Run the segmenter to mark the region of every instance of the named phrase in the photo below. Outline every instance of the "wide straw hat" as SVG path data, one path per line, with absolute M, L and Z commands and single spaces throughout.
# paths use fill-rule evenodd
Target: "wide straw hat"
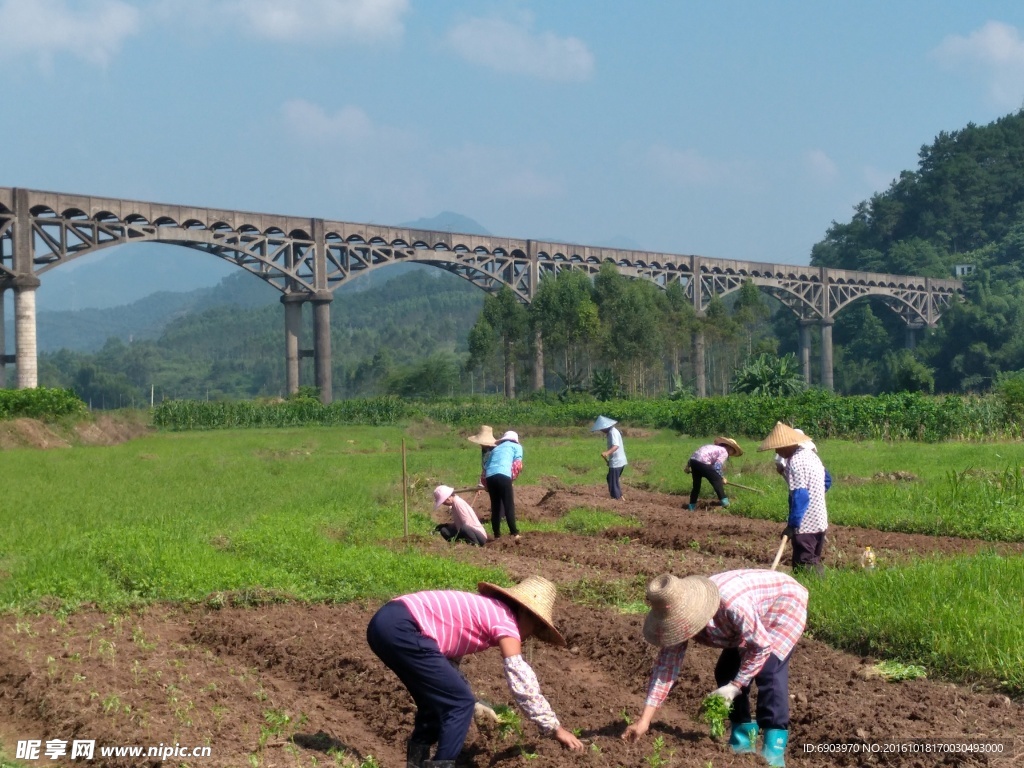
M 469 441 L 482 446 L 489 447 L 494 447 L 496 443 L 492 427 L 488 425 L 482 425 L 478 433 L 467 438 Z
M 518 443 L 520 442 L 517 432 L 510 430 L 504 433 L 497 441 L 499 443 L 507 441 L 510 441 Z
M 618 423 L 617 421 L 605 416 L 601 415 L 596 419 L 591 431 L 602 431 L 611 427 Z
M 724 447 L 734 456 L 739 456 L 743 454 L 743 451 L 737 442 L 729 437 L 720 436 L 715 438 L 714 444 Z
M 435 510 L 441 507 L 447 499 L 451 497 L 455 492 L 454 488 L 446 485 L 440 485 L 434 489 Z
M 777 450 L 781 448 L 785 448 L 798 446 L 808 440 L 806 435 L 781 422 L 776 422 L 775 426 L 771 432 L 762 442 L 758 447 L 758 451 Z
M 648 584 L 646 597 L 651 609 L 644 622 L 643 631 L 644 638 L 653 645 L 660 647 L 677 645 L 690 639 L 705 627 L 719 609 L 720 599 L 718 588 L 711 580 L 703 576 L 690 576 L 680 579 L 668 573 L 655 578 Z
M 565 639 L 553 624 L 552 613 L 556 592 L 555 584 L 543 577 L 537 576 L 529 576 L 513 587 L 505 588 L 486 582 L 478 582 L 478 591 L 485 596 L 507 598 L 530 611 L 539 621 L 541 625 L 537 629 L 536 636 L 541 640 L 563 648 L 566 644 Z

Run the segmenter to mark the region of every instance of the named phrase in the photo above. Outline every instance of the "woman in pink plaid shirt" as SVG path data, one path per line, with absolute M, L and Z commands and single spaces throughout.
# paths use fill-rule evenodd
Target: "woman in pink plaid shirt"
M 627 727 L 622 739 L 634 742 L 646 733 L 657 708 L 663 703 L 680 672 L 689 640 L 723 649 L 715 670 L 717 689 L 712 692 L 732 702 L 730 746 L 735 753 L 756 752 L 759 729 L 764 731 L 764 742 L 760 752 L 770 766 L 783 766 L 788 738 L 789 714 L 788 672 L 790 656 L 806 625 L 808 591 L 789 575 L 767 570 L 743 569 L 713 575 L 679 578 L 665 573 L 649 583 L 646 598 L 651 607 L 643 628 L 645 640 L 662 648 L 651 674 L 643 713 L 639 721 Z M 751 683 L 757 683 L 756 723 L 751 718 L 749 696 Z

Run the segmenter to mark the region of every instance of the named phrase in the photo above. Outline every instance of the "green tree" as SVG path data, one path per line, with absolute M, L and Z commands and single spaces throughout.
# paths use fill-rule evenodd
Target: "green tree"
M 518 351 L 525 348 L 527 331 L 529 326 L 526 310 L 508 286 L 503 286 L 497 294 L 491 294 L 484 300 L 483 317 L 500 339 L 504 363 L 505 379 L 505 395 L 509 398 L 515 398 L 516 394 L 515 374 Z
M 542 278 L 531 306 L 534 327 L 540 330 L 546 356 L 561 363 L 561 375 L 568 387 L 584 381 L 584 370 L 589 360 L 590 345 L 597 337 L 600 329 L 598 309 L 592 295 L 592 288 L 589 276 L 584 271 L 567 269 L 554 275 L 548 274 Z
M 780 357 L 765 353 L 747 361 L 742 367 L 736 370 L 731 383 L 732 392 L 742 394 L 784 396 L 796 394 L 804 389 L 804 380 L 795 356 L 791 355 Z

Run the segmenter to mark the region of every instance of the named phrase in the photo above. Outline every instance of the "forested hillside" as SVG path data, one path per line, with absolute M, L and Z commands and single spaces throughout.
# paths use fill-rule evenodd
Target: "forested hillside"
M 200 292 L 193 309 L 171 320 L 157 338 L 126 341 L 113 337 L 96 353 L 61 351 L 40 355 L 40 385 L 72 387 L 94 407 L 116 407 L 166 398 L 211 398 L 284 395 L 284 319 L 277 293 L 246 272 L 226 277 L 218 289 Z M 434 268 L 401 265 L 380 270 L 380 276 L 361 291 L 358 279 L 349 289 L 339 292 L 331 306 L 334 389 L 337 398 L 388 391 L 407 392 L 423 377 L 423 393 L 460 391 L 457 355 L 466 351 L 466 333 L 482 306 L 484 294 L 470 283 Z M 311 313 L 306 307 L 300 348 L 311 349 Z M 303 359 L 302 381 L 313 383 L 312 359 Z
M 954 265 L 967 265 L 975 271 L 965 280 L 969 301 L 945 313 L 936 332 L 927 336 L 911 358 L 904 353 L 906 365 L 917 364 L 925 382 L 933 376 L 936 391 L 985 391 L 1003 378 L 1024 368 L 1024 119 L 1024 110 L 983 126 L 970 125 L 959 131 L 939 134 L 932 144 L 922 147 L 917 171 L 906 171 L 885 191 L 858 205 L 850 223 L 833 223 L 826 235 L 813 249 L 812 263 L 831 267 L 944 277 L 953 276 Z M 859 316 L 837 317 L 836 341 L 842 348 L 837 357 L 836 387 L 846 380 L 846 390 L 875 389 L 870 383 L 892 348 L 902 346 L 902 326 L 891 322 L 888 311 L 872 304 L 872 311 L 861 310 Z M 883 335 L 879 318 L 888 322 Z

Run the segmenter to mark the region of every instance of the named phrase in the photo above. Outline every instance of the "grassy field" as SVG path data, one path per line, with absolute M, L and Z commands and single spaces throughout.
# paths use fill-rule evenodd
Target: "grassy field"
M 383 597 L 428 586 L 468 588 L 481 578 L 508 583 L 504 574 L 474 568 L 455 560 L 424 556 L 402 545 L 401 441 L 407 441 L 412 530 L 430 530 L 431 489 L 437 484 L 473 485 L 479 473 L 479 450 L 443 427 L 416 425 L 409 427 L 312 428 L 160 434 L 112 447 L 44 451 L 14 450 L 4 452 L 6 500 L 0 513 L 0 607 L 6 611 L 63 610 L 93 602 L 108 610 L 155 600 L 271 600 L 282 595 L 319 602 Z M 928 560 L 876 572 L 832 571 L 825 580 L 812 582 L 812 628 L 817 636 L 841 646 L 944 669 L 954 677 L 1002 682 L 1008 690 L 1024 691 L 1024 618 L 1017 609 L 1024 586 L 1024 569 L 1019 560 L 981 555 L 950 560 Z M 1024 509 L 1018 445 L 848 443 L 837 441 L 818 446 L 837 483 L 828 496 L 832 521 L 891 530 L 954 533 L 1004 540 L 1024 540 Z M 603 483 L 602 438 L 581 430 L 526 433 L 524 483 Z M 676 493 L 688 491 L 690 481 L 680 467 L 701 441 L 660 432 L 626 440 L 631 464 L 625 482 Z M 767 490 L 764 495 L 736 493 L 733 513 L 783 520 L 787 490 L 770 465 L 770 454 L 757 454 L 752 443 L 744 456 L 726 466 L 730 479 Z M 545 527 L 587 533 L 631 521 L 612 514 L 580 511 Z M 899 481 L 872 479 L 877 472 L 904 472 L 915 478 Z M 577 589 L 576 600 L 601 599 L 596 586 Z

